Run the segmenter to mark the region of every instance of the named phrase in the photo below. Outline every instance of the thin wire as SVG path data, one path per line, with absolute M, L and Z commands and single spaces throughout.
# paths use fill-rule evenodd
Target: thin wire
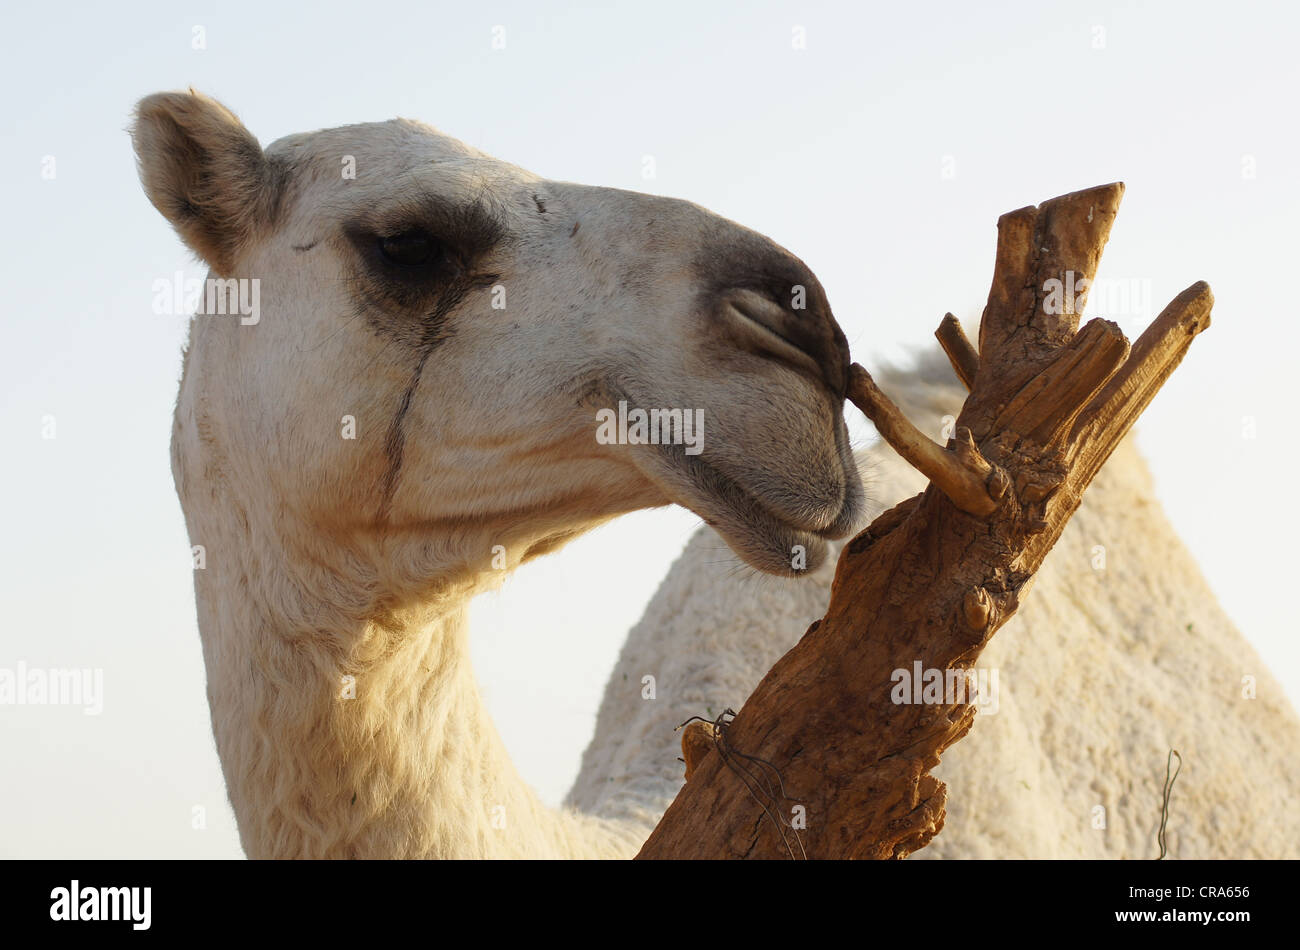
M 692 716 L 675 728 L 676 732 L 695 720 L 712 725 L 712 738 L 724 764 L 736 774 L 751 796 L 776 828 L 791 859 L 797 859 L 785 833 L 786 828 L 790 829 L 803 859 L 807 861 L 807 855 L 797 828 L 772 810 L 759 794 L 760 791 L 776 807 L 781 800 L 796 802 L 803 801 L 786 794 L 780 770 L 772 763 L 760 757 L 740 752 L 731 747 L 726 737 L 727 729 L 736 714 L 733 709 L 728 708 L 712 721 L 700 716 Z M 770 769 L 775 776 L 776 788 L 767 775 L 761 772 L 756 774 L 736 759 L 742 759 Z M 776 789 L 780 791 L 779 798 Z
M 1158 833 L 1158 841 L 1160 849 L 1158 860 L 1162 860 L 1166 857 L 1167 851 L 1165 836 L 1169 812 L 1170 800 L 1173 784 L 1181 770 L 1182 758 L 1178 751 L 1171 749 L 1167 761 L 1166 779 L 1163 794 L 1162 811 L 1160 827 Z M 1170 777 L 1170 769 L 1174 755 L 1179 758 L 1179 766 Z

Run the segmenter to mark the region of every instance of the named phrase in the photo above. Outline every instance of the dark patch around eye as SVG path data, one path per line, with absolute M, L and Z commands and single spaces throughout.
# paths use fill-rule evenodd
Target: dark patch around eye
M 343 229 L 357 262 L 351 282 L 358 314 L 379 331 L 421 349 L 432 346 L 449 336 L 448 318 L 471 290 L 497 282 L 498 274 L 484 272 L 482 265 L 491 250 L 501 243 L 505 230 L 500 218 L 484 200 L 457 204 L 436 196 L 420 195 L 398 206 L 379 209 L 352 219 Z

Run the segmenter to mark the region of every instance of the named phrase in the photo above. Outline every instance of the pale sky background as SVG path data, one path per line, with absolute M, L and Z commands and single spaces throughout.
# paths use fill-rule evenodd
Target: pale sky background
M 399 115 L 422 119 L 497 156 L 548 177 L 686 197 L 773 237 L 816 270 L 858 359 L 873 365 L 929 338 L 946 309 L 973 322 L 988 290 L 999 213 L 1117 178 L 1129 186 L 1100 273 L 1150 290 L 1153 312 L 1112 315 L 1131 337 L 1180 289 L 1203 277 L 1216 291 L 1215 322 L 1144 416 L 1138 433 L 1163 503 L 1228 611 L 1296 701 L 1300 698 L 1294 549 L 1300 518 L 1290 497 L 1297 465 L 1292 301 L 1300 201 L 1296 6 L 1282 3 L 631 3 L 621 4 L 322 2 L 290 10 L 271 3 L 18 4 L 7 9 L 1 47 L 4 284 L 0 370 L 4 542 L 0 547 L 0 666 L 102 667 L 105 709 L 95 718 L 69 707 L 0 706 L 0 857 L 240 856 L 210 731 L 193 603 L 190 552 L 169 470 L 168 441 L 186 319 L 151 312 L 154 279 L 203 272 L 140 191 L 126 129 L 133 102 L 151 92 L 191 85 L 226 102 L 265 143 L 287 133 Z M 568 790 L 621 641 L 699 519 L 678 508 L 630 516 L 525 569 L 474 609 L 476 662 L 492 711 L 522 773 L 553 804 Z M 193 807 L 207 808 L 207 829 L 191 829 Z M 505 27 L 506 49 L 492 50 L 493 27 Z M 44 416 L 56 417 L 56 438 L 41 438 Z M 204 28 L 207 49 L 191 48 L 195 25 Z M 645 155 L 654 156 L 657 177 L 641 177 Z M 807 49 L 793 49 L 794 28 L 804 28 Z M 54 156 L 55 178 L 42 178 L 44 157 Z

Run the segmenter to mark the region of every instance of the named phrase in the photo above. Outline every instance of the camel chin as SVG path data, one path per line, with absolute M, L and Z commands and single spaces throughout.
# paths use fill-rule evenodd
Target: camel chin
M 780 479 L 793 477 L 796 482 L 804 473 L 787 474 L 761 470 L 748 480 L 766 482 L 762 489 L 751 487 L 711 464 L 705 456 L 690 456 L 674 446 L 659 446 L 641 456 L 647 475 L 660 484 L 673 501 L 700 516 L 748 566 L 766 574 L 799 578 L 820 568 L 829 553 L 828 541 L 847 536 L 859 522 L 864 504 L 861 485 L 851 453 L 843 461 L 842 482 L 829 488 L 820 486 L 823 497 L 811 503 L 804 497 L 802 506 L 778 505 L 791 494 L 779 486 Z M 847 447 L 847 433 L 836 442 Z

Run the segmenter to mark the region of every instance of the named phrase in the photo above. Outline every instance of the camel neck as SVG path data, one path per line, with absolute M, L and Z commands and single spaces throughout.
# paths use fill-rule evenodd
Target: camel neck
M 251 563 L 250 547 L 238 548 L 235 558 L 212 558 L 196 584 L 214 732 L 245 852 L 256 858 L 420 858 L 623 856 L 633 852 L 646 831 L 545 807 L 518 775 L 486 711 L 471 666 L 464 604 L 376 612 L 371 605 L 351 616 L 338 609 L 312 609 L 311 586 L 331 583 L 284 555 Z

